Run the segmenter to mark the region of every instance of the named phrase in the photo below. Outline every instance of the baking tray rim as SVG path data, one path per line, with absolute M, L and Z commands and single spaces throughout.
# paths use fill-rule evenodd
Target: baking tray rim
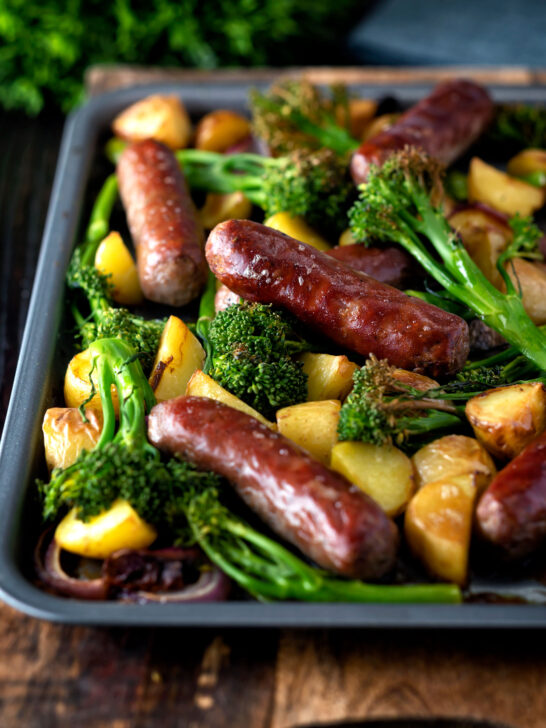
M 129 103 L 151 93 L 172 93 L 180 95 L 190 107 L 218 108 L 220 103 L 243 107 L 250 84 L 230 81 L 219 84 L 157 83 L 130 87 L 93 98 L 68 117 L 63 134 L 26 323 L 0 449 L 0 599 L 29 616 L 65 624 L 135 626 L 243 627 L 430 628 L 546 628 L 546 607 L 540 605 L 514 604 L 409 605 L 332 603 L 264 603 L 244 601 L 186 604 L 134 604 L 119 602 L 92 602 L 55 596 L 43 591 L 26 579 L 17 564 L 16 549 L 24 503 L 30 483 L 31 463 L 24 446 L 32 441 L 40 424 L 61 313 L 65 270 L 76 235 L 89 172 L 94 155 L 99 125 Z M 428 91 L 433 84 L 420 82 L 415 84 L 353 85 L 365 95 L 393 94 L 402 100 L 413 101 Z M 546 104 L 546 87 L 488 86 L 496 100 Z M 17 487 L 20 482 L 26 483 L 28 488 Z

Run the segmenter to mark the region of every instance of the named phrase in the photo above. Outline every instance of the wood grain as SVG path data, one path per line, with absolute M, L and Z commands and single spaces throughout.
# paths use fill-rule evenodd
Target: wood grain
M 332 84 L 337 83 L 381 85 L 390 83 L 409 84 L 435 82 L 456 76 L 474 79 L 479 82 L 486 84 L 528 85 L 546 82 L 546 69 L 533 69 L 522 67 L 513 67 L 481 68 L 462 66 L 403 68 L 381 67 L 319 67 L 279 69 L 268 68 L 256 69 L 226 69 L 210 71 L 173 68 L 154 68 L 123 65 L 103 66 L 91 66 L 85 74 L 85 86 L 90 96 L 134 85 L 143 85 L 155 82 L 181 82 L 201 84 L 211 83 L 244 82 L 248 83 L 269 82 L 281 77 L 289 78 L 303 77 L 314 83 Z

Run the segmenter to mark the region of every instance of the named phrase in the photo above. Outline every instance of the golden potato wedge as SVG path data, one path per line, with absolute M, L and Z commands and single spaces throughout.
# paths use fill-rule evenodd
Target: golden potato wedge
M 369 124 L 365 126 L 361 137 L 362 141 L 366 141 L 371 138 L 393 126 L 400 116 L 399 112 L 381 115 L 372 119 Z
M 543 206 L 545 199 L 544 190 L 528 184 L 505 173 L 486 163 L 475 156 L 471 161 L 468 178 L 469 202 L 483 202 L 500 211 L 512 216 L 518 213 L 523 216 L 528 216 Z
M 303 370 L 307 375 L 308 401 L 333 400 L 337 399 L 343 400 L 353 387 L 353 374 L 359 367 L 344 355 L 335 355 L 306 352 L 298 357 L 303 363 Z
M 546 264 L 538 262 L 533 262 L 520 258 L 514 258 L 506 264 L 506 270 L 516 289 L 521 290 L 523 306 L 533 322 L 538 326 L 546 325 Z M 500 290 L 505 290 L 504 280 Z
M 55 533 L 55 539 L 61 548 L 87 558 L 104 559 L 121 549 L 137 549 L 146 548 L 152 544 L 157 537 L 157 531 L 143 520 L 127 501 L 117 499 L 108 510 L 91 519 L 87 522 L 83 522 L 76 517 L 76 509 L 72 509 L 57 526 Z
M 475 484 L 480 494 L 489 484 L 496 473 L 496 469 L 490 455 L 476 439 L 460 435 L 448 435 L 432 442 L 419 449 L 412 457 L 415 472 L 416 484 L 418 490 L 428 483 L 470 473 L 475 476 Z
M 492 455 L 501 459 L 513 459 L 539 434 L 546 428 L 546 390 L 541 382 L 528 382 L 489 390 L 470 399 L 466 406 L 466 414 L 477 438 Z
M 264 221 L 264 225 L 284 233 L 289 236 L 320 250 L 324 251 L 328 250 L 332 247 L 322 236 L 309 226 L 301 216 L 292 215 L 286 212 L 280 212 L 271 216 Z
M 333 447 L 337 441 L 337 429 L 341 404 L 340 400 L 326 400 L 306 402 L 280 409 L 276 414 L 277 426 L 280 433 L 290 439 L 319 461 L 326 465 L 330 465 L 330 455 Z
M 64 469 L 73 464 L 83 450 L 92 450 L 98 442 L 102 429 L 102 413 L 86 407 L 86 414 L 87 422 L 84 421 L 78 409 L 67 407 L 56 407 L 46 410 L 42 425 L 46 462 L 49 469 L 60 468 Z
M 474 508 L 477 497 L 474 474 L 468 473 L 428 483 L 415 494 L 409 503 L 404 518 L 404 527 L 406 539 L 412 551 L 432 575 L 442 580 L 450 581 L 462 586 L 467 582 L 468 562 Z
M 136 264 L 118 232 L 112 232 L 102 240 L 97 249 L 95 256 L 95 267 L 101 274 L 109 276 L 109 282 L 113 287 L 110 291 L 111 298 L 118 303 L 125 306 L 141 304 L 144 298 L 140 285 Z
M 200 121 L 196 129 L 195 146 L 198 149 L 217 152 L 223 152 L 251 136 L 251 126 L 249 120 L 234 111 L 219 109 L 206 114 Z
M 89 377 L 93 366 L 92 356 L 90 350 L 86 349 L 73 357 L 69 363 L 65 374 L 64 385 L 64 396 L 66 407 L 78 408 L 81 404 L 87 400 L 92 390 L 91 383 L 91 379 L 96 388 L 97 384 L 96 373 Z M 100 396 L 97 390 L 92 399 L 87 403 L 86 407 L 96 410 L 102 411 Z M 112 398 L 116 417 L 119 416 L 119 401 L 117 391 L 112 383 L 111 390 Z
M 360 139 L 365 129 L 369 124 L 375 115 L 378 105 L 376 100 L 364 98 L 349 99 L 348 105 L 349 121 L 349 128 L 351 135 L 356 139 Z M 346 120 L 345 109 L 338 107 L 336 110 L 336 120 L 338 124 L 343 125 Z
M 392 446 L 380 446 L 368 443 L 347 441 L 334 444 L 331 455 L 331 467 L 343 475 L 372 498 L 389 516 L 393 517 L 403 512 L 413 493 L 415 488 L 412 462 L 403 452 Z
M 158 402 L 173 398 L 184 394 L 188 383 L 194 372 L 202 367 L 205 360 L 205 353 L 200 343 L 182 320 L 171 314 L 163 330 L 151 375 L 149 381 Z
M 529 148 L 523 150 L 519 153 L 510 159 L 507 165 L 507 173 L 515 177 L 520 177 L 524 178 L 529 176 L 536 175 L 536 172 L 546 177 L 546 150 L 535 148 Z
M 452 214 L 449 219 L 450 226 L 459 234 L 466 249 L 473 260 L 492 284 L 499 288 L 502 283 L 502 278 L 496 266 L 497 261 L 501 253 L 512 239 L 513 235 L 512 231 L 508 224 L 500 217 L 483 209 L 475 207 L 469 207 Z
M 246 219 L 250 216 L 252 209 L 252 203 L 240 190 L 232 193 L 222 195 L 220 194 L 208 193 L 206 197 L 204 205 L 198 212 L 201 223 L 205 229 L 211 230 L 218 224 L 227 220 L 234 219 Z
M 358 242 L 354 237 L 349 227 L 340 235 L 338 242 L 338 246 L 343 246 L 352 245 Z
M 272 429 L 276 431 L 276 425 L 268 420 L 255 410 L 240 399 L 223 388 L 213 379 L 202 371 L 198 369 L 192 376 L 189 381 L 186 390 L 186 396 L 191 396 L 206 397 L 217 400 L 235 409 L 242 411 L 258 420 Z
M 137 102 L 126 109 L 115 118 L 112 127 L 114 134 L 131 142 L 136 142 L 151 138 L 163 143 L 173 149 L 185 148 L 189 144 L 192 133 L 191 123 L 188 115 L 181 101 L 175 96 L 152 95 Z

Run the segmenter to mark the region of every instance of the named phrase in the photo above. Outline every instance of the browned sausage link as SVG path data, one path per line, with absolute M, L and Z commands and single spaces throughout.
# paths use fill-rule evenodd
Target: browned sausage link
M 215 471 L 228 479 L 245 502 L 277 533 L 296 546 L 319 565 L 343 575 L 359 578 L 377 578 L 393 567 L 399 538 L 395 525 L 371 499 L 340 475 L 330 470 L 306 454 L 285 437 L 273 431 L 250 416 L 212 399 L 193 397 L 181 397 L 157 404 L 149 414 L 148 429 L 149 440 L 159 449 L 172 453 L 178 453 L 201 468 Z
M 418 371 L 434 377 L 454 373 L 465 364 L 469 348 L 468 326 L 462 319 L 349 268 L 331 257 L 280 232 L 251 221 L 231 220 L 218 225 L 210 234 L 206 246 L 206 257 L 213 273 L 233 291 L 247 300 L 273 304 L 286 309 L 308 325 L 344 347 L 366 356 L 372 353 L 398 367 Z
M 143 294 L 150 300 L 175 306 L 183 305 L 197 296 L 205 282 L 207 271 L 203 248 L 203 231 L 199 221 L 185 181 L 172 151 L 157 141 L 147 140 L 129 146 L 122 154 L 117 167 L 120 194 L 126 211 L 129 226 L 136 250 L 139 275 Z
M 521 556 L 529 553 L 538 547 L 546 538 L 546 431 L 531 443 L 495 477 L 480 500 L 477 511 L 477 519 L 480 530 L 486 539 L 499 546 L 511 556 Z
M 370 164 L 381 165 L 393 151 L 400 150 L 409 145 L 418 147 L 444 164 L 450 164 L 472 144 L 483 132 L 491 120 L 493 112 L 493 104 L 488 92 L 481 86 L 468 80 L 452 80 L 438 85 L 429 96 L 423 99 L 403 114 L 393 126 L 363 143 L 353 156 L 351 164 L 351 173 L 356 184 L 366 181 Z
M 326 252 L 330 256 L 356 270 L 366 274 L 379 281 L 398 288 L 406 284 L 416 274 L 416 266 L 412 258 L 402 249 L 392 246 L 382 248 L 376 247 L 369 247 L 359 244 L 353 244 L 334 248 Z

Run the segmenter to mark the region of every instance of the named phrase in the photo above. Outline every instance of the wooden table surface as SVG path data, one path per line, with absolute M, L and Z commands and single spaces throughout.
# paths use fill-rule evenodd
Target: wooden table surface
M 198 728 L 282 728 L 337 720 L 376 719 L 408 718 L 393 725 L 418 728 L 411 718 L 482 718 L 512 728 L 546 728 L 546 632 L 346 630 L 317 631 L 265 630 L 100 629 L 59 626 L 36 621 L 0 604 L 0 727 L 48 728 L 70 726 L 125 728 L 171 727 Z M 30 120 L 5 114 L 0 121 L 0 354 L 0 427 L 4 418 L 44 220 L 62 126 L 59 116 Z M 149 71 L 116 68 L 92 70 L 87 79 L 93 94 L 116 83 L 142 80 Z M 503 78 L 522 84 L 546 78 L 526 69 L 505 69 Z M 350 69 L 346 78 L 356 79 L 357 69 Z M 429 78 L 434 72 L 427 68 L 421 72 Z M 331 71 L 312 71 L 323 77 Z

